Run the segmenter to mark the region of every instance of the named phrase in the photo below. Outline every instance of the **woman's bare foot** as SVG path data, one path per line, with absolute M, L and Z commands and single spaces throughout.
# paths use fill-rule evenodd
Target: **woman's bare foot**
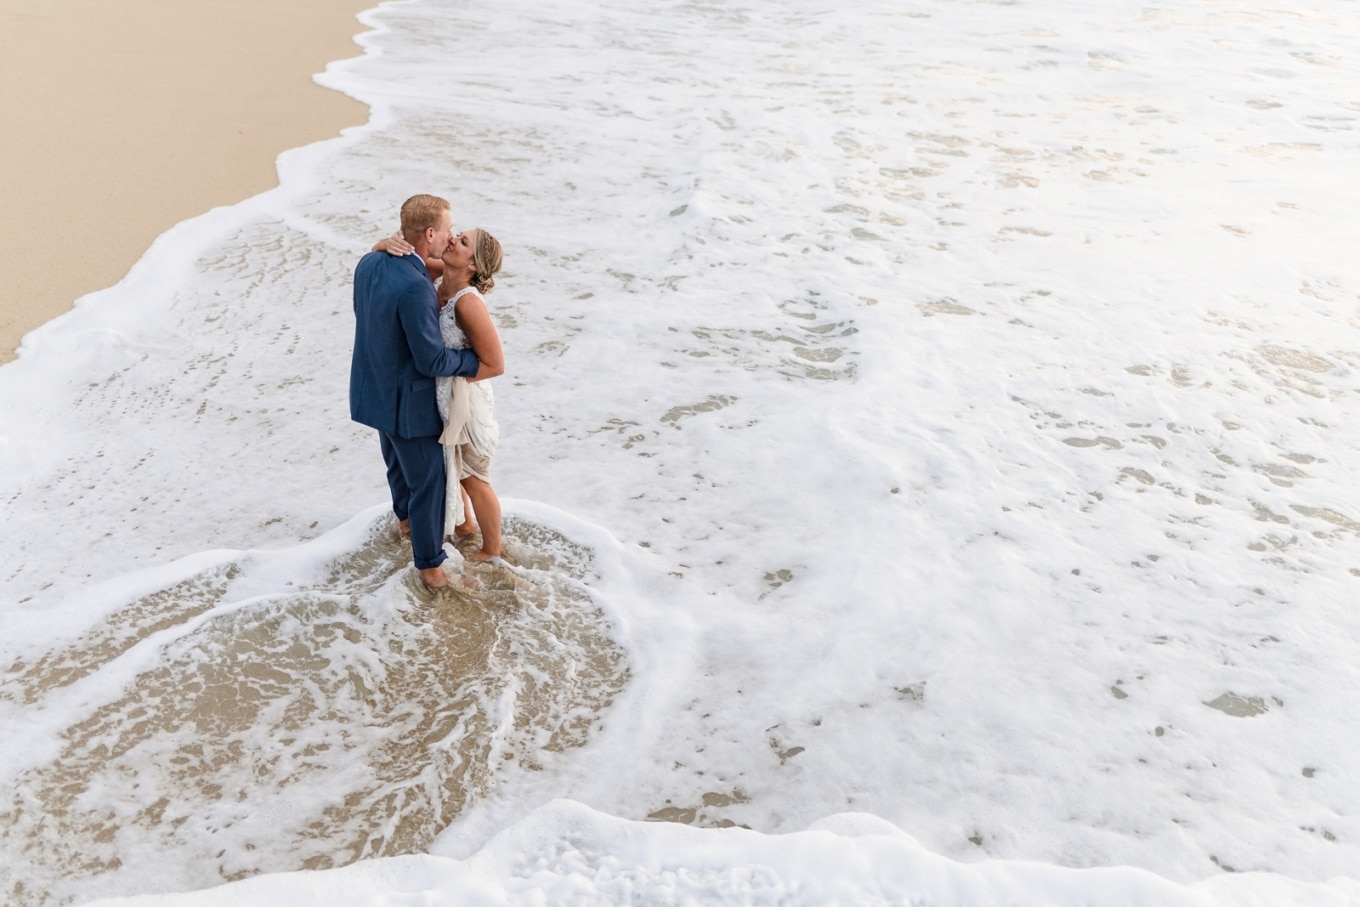
M 503 552 L 498 551 L 494 553 L 489 552 L 484 549 L 480 549 L 467 556 L 467 559 L 474 562 L 480 563 L 503 557 Z
M 397 527 L 398 535 L 404 538 L 410 536 L 410 523 L 409 519 L 399 520 Z
M 454 532 L 455 538 L 466 538 L 477 534 L 480 530 L 477 524 L 470 520 L 456 526 Z

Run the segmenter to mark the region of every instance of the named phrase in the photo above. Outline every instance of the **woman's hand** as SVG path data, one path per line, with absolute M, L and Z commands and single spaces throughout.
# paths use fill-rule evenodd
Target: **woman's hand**
M 414 247 L 404 239 L 400 231 L 398 231 L 375 244 L 372 251 L 380 251 L 398 257 L 414 254 Z

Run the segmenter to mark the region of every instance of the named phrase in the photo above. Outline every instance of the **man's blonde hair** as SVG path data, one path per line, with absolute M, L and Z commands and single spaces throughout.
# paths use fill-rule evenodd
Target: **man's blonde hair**
M 401 231 L 404 239 L 413 244 L 420 240 L 426 230 L 438 226 L 443 213 L 450 210 L 450 203 L 443 198 L 426 194 L 418 194 L 407 199 L 400 209 Z

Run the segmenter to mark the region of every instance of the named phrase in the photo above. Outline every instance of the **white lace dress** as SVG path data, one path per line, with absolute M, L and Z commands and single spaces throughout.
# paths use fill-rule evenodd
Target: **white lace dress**
M 489 482 L 486 467 L 499 442 L 499 427 L 494 418 L 494 395 L 489 381 L 470 382 L 463 378 L 439 377 L 437 381 L 437 401 L 446 429 L 440 440 L 443 445 L 447 480 L 445 519 L 445 535 L 452 535 L 455 526 L 466 520 L 459 483 L 461 479 L 473 476 Z M 448 348 L 469 349 L 471 344 L 455 320 L 455 305 L 463 295 L 471 293 L 481 297 L 473 287 L 467 287 L 457 292 L 440 310 L 439 321 L 443 341 Z

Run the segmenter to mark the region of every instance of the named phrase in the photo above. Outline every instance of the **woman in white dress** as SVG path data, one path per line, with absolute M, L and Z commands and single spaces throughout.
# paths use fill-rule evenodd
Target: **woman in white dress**
M 502 556 L 501 508 L 489 476 L 490 461 L 499 440 L 499 428 L 493 416 L 494 397 L 488 379 L 504 373 L 504 359 L 500 340 L 482 295 L 491 290 L 502 263 L 501 245 L 494 237 L 479 228 L 455 234 L 439 259 L 427 258 L 425 264 L 437 286 L 440 309 L 439 323 L 446 347 L 472 349 L 479 358 L 479 371 L 471 378 L 437 378 L 437 400 L 446 427 L 442 437 L 448 481 L 445 517 L 446 536 L 465 537 L 482 532 L 482 546 L 468 558 L 479 562 Z M 379 242 L 374 248 L 397 256 L 413 250 L 397 235 Z

